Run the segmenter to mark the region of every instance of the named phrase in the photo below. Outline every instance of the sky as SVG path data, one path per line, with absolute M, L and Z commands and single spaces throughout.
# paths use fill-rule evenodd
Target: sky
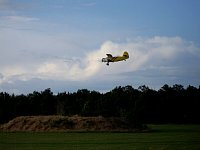
M 106 92 L 111 90 L 117 86 L 123 86 L 130 85 L 137 89 L 140 86 L 145 85 L 153 89 L 159 89 L 165 84 L 172 86 L 176 84 L 180 84 L 187 88 L 188 84 L 199 88 L 200 82 L 200 0 L 0 0 L 0 91 L 17 94 L 26 94 L 35 91 L 42 91 L 49 88 L 55 93 L 67 91 L 70 92 L 75 92 L 79 89 L 85 89 Z M 108 66 L 100 61 L 108 52 L 114 56 L 122 55 L 124 51 L 128 51 L 130 58 L 126 61 L 112 63 Z

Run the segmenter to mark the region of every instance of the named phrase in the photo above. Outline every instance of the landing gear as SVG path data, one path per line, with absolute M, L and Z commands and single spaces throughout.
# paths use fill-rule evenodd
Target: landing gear
M 102 58 L 102 62 L 106 62 L 106 65 L 109 66 L 109 62 L 111 62 L 107 59 L 109 58 Z

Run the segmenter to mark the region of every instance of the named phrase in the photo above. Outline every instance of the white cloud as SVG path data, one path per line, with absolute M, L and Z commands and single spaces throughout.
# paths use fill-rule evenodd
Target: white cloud
M 3 81 L 4 77 L 0 72 L 0 85 Z
M 89 7 L 95 6 L 96 4 L 96 2 L 89 2 L 87 3 L 83 3 L 82 6 Z
M 17 22 L 21 22 L 21 23 L 34 21 L 38 21 L 41 19 L 37 18 L 24 16 L 19 16 L 14 15 L 10 16 L 6 16 L 2 17 L 4 19 L 8 21 Z
M 9 28 L 9 30 L 14 29 L 15 32 L 17 32 L 17 30 L 29 30 L 38 29 L 36 28 L 40 26 L 39 20 L 40 22 L 40 19 L 35 17 L 28 16 L 14 15 L 3 15 L 5 16 L 0 16 L 0 21 L 1 19 L 0 25 L 0 29 L 3 30 L 3 29 L 8 31 Z
M 12 84 L 13 85 L 20 81 L 27 82 L 37 79 L 44 81 L 70 82 L 75 82 L 89 85 L 93 87 L 98 83 L 98 87 L 102 87 L 105 83 L 113 85 L 115 80 L 117 84 L 129 84 L 136 83 L 142 85 L 147 83 L 158 84 L 160 78 L 160 83 L 165 84 L 164 81 L 176 82 L 183 76 L 185 81 L 188 75 L 188 83 L 193 79 L 190 79 L 192 72 L 199 75 L 200 71 L 197 67 L 200 65 L 199 56 L 199 48 L 192 43 L 184 40 L 180 37 L 160 37 L 156 36 L 151 38 L 136 38 L 135 40 L 122 43 L 118 43 L 110 41 L 104 42 L 99 49 L 88 51 L 80 56 L 63 56 L 62 49 L 64 48 L 54 41 L 54 46 L 52 50 L 44 40 L 44 44 L 38 40 L 34 41 L 35 45 L 38 42 L 42 49 L 50 49 L 50 51 L 44 51 L 45 55 L 49 52 L 49 57 L 42 54 L 39 55 L 39 47 L 29 44 L 30 48 L 27 55 L 18 55 L 19 51 L 14 52 L 15 46 L 17 49 L 19 43 L 12 47 L 13 51 L 13 59 L 7 64 L 2 62 L 7 60 L 9 56 L 4 50 L 1 54 L 2 63 L 0 63 L 1 71 L 0 85 Z M 129 52 L 130 57 L 127 61 L 112 63 L 108 66 L 104 63 L 101 62 L 101 58 L 106 56 L 107 53 L 111 53 L 113 56 L 118 55 L 122 55 L 125 50 Z M 185 64 L 187 60 L 186 56 L 190 56 L 196 61 L 188 63 L 186 69 Z M 190 72 L 187 76 L 187 71 L 181 71 L 184 70 L 190 68 Z M 134 74 L 137 81 L 131 81 Z M 200 79 L 194 75 L 197 82 L 200 82 Z M 190 67 L 198 70 L 193 72 Z M 47 37 L 50 42 L 51 47 L 51 38 Z M 36 52 L 38 55 L 32 55 Z M 67 45 L 65 45 L 67 50 Z

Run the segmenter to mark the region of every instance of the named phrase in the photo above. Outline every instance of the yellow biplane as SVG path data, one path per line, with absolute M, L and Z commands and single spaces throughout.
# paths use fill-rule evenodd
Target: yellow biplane
M 129 56 L 128 52 L 125 51 L 123 54 L 123 56 L 118 56 L 114 57 L 110 54 L 105 54 L 108 56 L 106 58 L 102 58 L 102 62 L 107 62 L 106 65 L 109 65 L 109 62 L 114 62 L 121 61 L 125 60 L 125 62 L 127 58 L 128 60 Z

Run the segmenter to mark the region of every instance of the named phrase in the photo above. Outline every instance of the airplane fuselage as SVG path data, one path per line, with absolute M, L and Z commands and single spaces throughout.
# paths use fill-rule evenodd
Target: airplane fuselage
M 107 62 L 107 65 L 109 65 L 109 62 L 114 62 L 121 61 L 125 60 L 129 58 L 129 56 L 128 52 L 124 52 L 123 56 L 112 57 L 112 55 L 111 54 L 107 54 L 108 57 L 104 58 L 102 58 L 102 62 Z
M 126 60 L 126 58 L 122 56 L 116 56 L 118 57 L 107 58 L 109 57 L 105 58 L 102 58 L 102 62 L 115 62 L 119 61 Z

